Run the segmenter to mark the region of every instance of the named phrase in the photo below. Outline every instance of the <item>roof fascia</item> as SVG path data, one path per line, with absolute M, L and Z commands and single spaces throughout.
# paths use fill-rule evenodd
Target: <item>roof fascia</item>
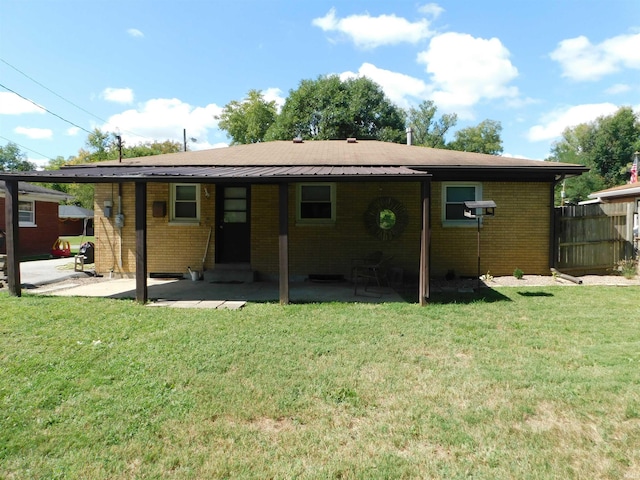
M 593 199 L 602 198 L 602 199 L 607 198 L 607 199 L 614 198 L 636 197 L 640 196 L 640 186 L 626 189 L 606 192 L 596 192 L 589 195 L 588 197 Z

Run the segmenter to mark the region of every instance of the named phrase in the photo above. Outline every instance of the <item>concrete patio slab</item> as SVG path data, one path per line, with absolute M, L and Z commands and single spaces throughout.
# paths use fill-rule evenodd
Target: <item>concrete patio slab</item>
M 149 305 L 155 307 L 164 306 L 178 308 L 214 308 L 234 309 L 241 308 L 248 302 L 269 303 L 279 303 L 279 287 L 277 282 L 262 282 L 225 284 L 186 280 L 147 278 Z M 354 303 L 406 302 L 392 289 L 388 288 L 373 292 L 361 292 L 354 296 L 353 286 L 350 282 L 331 283 L 290 282 L 290 302 L 296 303 L 338 302 Z M 31 290 L 32 293 L 56 296 L 67 296 L 117 298 L 135 298 L 135 279 L 121 279 L 87 278 L 80 283 L 75 279 L 66 283 L 45 286 Z

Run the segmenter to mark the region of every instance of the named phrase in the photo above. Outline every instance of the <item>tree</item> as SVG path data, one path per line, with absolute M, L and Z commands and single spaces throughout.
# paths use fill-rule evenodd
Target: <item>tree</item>
M 447 148 L 454 150 L 497 155 L 501 154 L 503 150 L 502 141 L 500 136 L 502 129 L 500 122 L 488 119 L 483 121 L 475 127 L 468 127 L 455 132 L 453 141 L 448 144 Z
M 595 133 L 592 148 L 585 153 L 593 164 L 595 169 L 604 179 L 607 187 L 623 184 L 629 181 L 629 169 L 634 152 L 640 147 L 640 122 L 637 115 L 633 111 L 631 107 L 622 107 L 615 114 L 598 118 L 595 122 Z
M 250 90 L 244 100 L 240 101 L 233 100 L 225 106 L 219 118 L 219 127 L 227 132 L 227 134 L 232 140 L 231 144 L 248 144 L 264 141 L 266 132 L 275 123 L 277 116 L 277 110 L 275 101 L 267 102 L 263 97 L 261 92 L 257 90 Z
M 433 101 L 429 100 L 421 103 L 417 108 L 411 107 L 408 112 L 407 121 L 407 125 L 413 130 L 413 145 L 424 146 L 435 148 L 445 148 L 445 135 L 457 122 L 457 114 L 444 114 L 438 120 L 434 120 L 437 109 Z
M 554 143 L 548 161 L 582 164 L 590 168 L 589 172 L 578 177 L 567 179 L 565 183 L 566 201 L 573 204 L 587 199 L 590 193 L 626 183 L 629 179 L 629 172 L 632 162 L 633 152 L 640 149 L 640 121 L 630 107 L 623 107 L 610 116 L 603 116 L 593 121 L 565 129 L 560 140 Z M 559 186 L 555 198 L 560 197 Z
M 4 147 L 0 146 L 0 170 L 5 172 L 12 171 L 28 171 L 36 169 L 36 165 L 28 161 L 25 155 L 14 142 L 8 142 Z
M 375 139 L 400 142 L 404 139 L 404 112 L 393 104 L 385 96 L 381 87 L 369 79 L 364 77 L 342 80 L 337 76 L 322 76 L 315 80 L 302 80 L 297 89 L 291 91 L 275 123 L 267 132 L 265 140 L 289 140 L 296 137 L 307 139 L 343 139 L 353 137 L 361 139 Z
M 86 145 L 87 149 L 80 149 L 77 155 L 66 159 L 59 157 L 49 163 L 46 170 L 56 170 L 66 165 L 74 165 L 119 159 L 120 153 L 120 147 L 117 137 L 111 133 L 104 132 L 96 128 L 87 138 Z M 122 158 L 129 158 L 179 152 L 182 148 L 181 143 L 167 140 L 163 142 L 156 141 L 130 146 L 122 145 Z M 65 184 L 55 183 L 46 185 L 47 187 L 62 191 L 74 197 L 72 203 L 89 209 L 93 209 L 94 184 L 78 183 Z

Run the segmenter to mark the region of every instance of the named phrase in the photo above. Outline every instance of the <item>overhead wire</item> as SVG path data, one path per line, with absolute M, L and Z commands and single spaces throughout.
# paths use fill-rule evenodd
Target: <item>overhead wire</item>
M 96 115 L 62 96 L 35 79 L 0 57 L 0 61 L 17 72 L 64 101 L 85 113 L 107 124 L 110 122 Z M 94 133 L 78 126 L 54 113 L 47 110 L 47 109 L 14 91 L 0 84 L 4 88 L 30 102 L 49 113 L 75 126 L 88 133 Z M 146 140 L 147 137 L 131 131 L 123 130 L 121 131 Z
M 12 143 L 21 148 L 32 152 L 43 157 L 48 160 L 52 161 L 56 160 L 47 155 L 45 155 L 37 151 L 25 146 L 18 143 L 8 138 L 1 135 L 0 134 L 0 138 Z
M 0 87 L 10 92 L 31 103 L 40 109 L 50 114 L 71 125 L 89 134 L 92 134 L 92 132 L 70 121 L 40 105 L 26 97 L 20 94 L 14 90 L 0 83 Z
M 30 76 L 16 67 L 9 63 L 0 57 L 0 61 L 22 75 L 38 85 L 56 96 L 71 105 L 82 111 L 103 122 L 108 124 L 108 121 L 103 119 L 92 113 L 80 106 L 65 98 Z

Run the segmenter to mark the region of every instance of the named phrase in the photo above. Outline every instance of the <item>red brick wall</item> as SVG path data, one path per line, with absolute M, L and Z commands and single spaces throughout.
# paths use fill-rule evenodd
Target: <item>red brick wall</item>
M 49 254 L 53 245 L 59 236 L 58 227 L 58 203 L 35 201 L 35 227 L 20 227 L 19 232 L 19 245 L 21 257 Z M 6 230 L 5 209 L 5 199 L 0 197 L 0 229 Z

